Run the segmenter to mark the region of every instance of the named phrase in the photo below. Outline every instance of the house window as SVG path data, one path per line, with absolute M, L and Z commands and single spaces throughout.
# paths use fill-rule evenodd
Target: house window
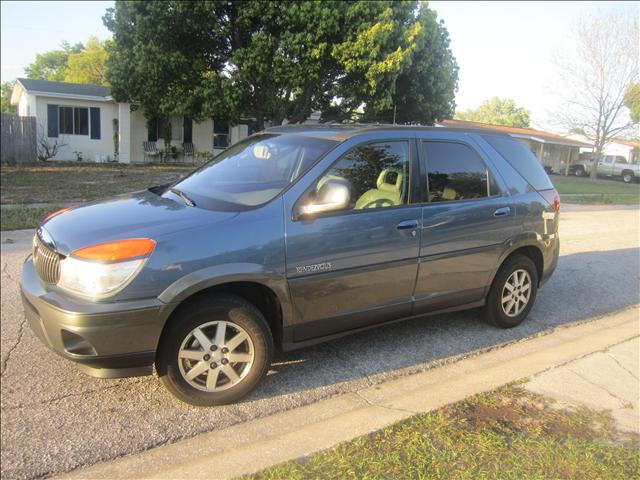
M 89 110 L 85 107 L 67 107 L 61 106 L 59 109 L 59 133 L 64 134 L 87 135 L 89 134 Z
M 219 119 L 214 119 L 214 128 L 213 145 L 214 149 L 226 149 L 229 145 L 229 139 L 230 135 L 228 121 Z
M 192 143 L 193 139 L 193 122 L 191 118 L 184 115 L 183 120 L 183 142 L 186 143 Z

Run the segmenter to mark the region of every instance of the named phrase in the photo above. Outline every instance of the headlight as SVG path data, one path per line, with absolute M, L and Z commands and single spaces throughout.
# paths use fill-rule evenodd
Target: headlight
M 62 288 L 87 296 L 96 297 L 105 295 L 120 289 L 139 271 L 146 259 L 115 263 L 98 263 L 76 259 L 72 257 L 68 257 L 60 262 L 61 273 L 58 285 Z
M 116 293 L 134 278 L 155 248 L 155 241 L 148 239 L 134 239 L 106 243 L 85 248 L 75 251 L 60 263 L 61 273 L 57 286 L 88 297 L 100 297 Z

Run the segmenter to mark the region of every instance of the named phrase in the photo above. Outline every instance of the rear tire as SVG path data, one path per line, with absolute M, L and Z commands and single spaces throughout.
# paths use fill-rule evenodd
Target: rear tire
M 197 406 L 213 406 L 235 402 L 253 391 L 266 375 L 273 356 L 273 339 L 267 323 L 261 312 L 253 305 L 242 298 L 232 295 L 217 295 L 210 298 L 195 301 L 180 312 L 163 335 L 156 360 L 157 371 L 165 387 L 176 397 L 182 401 Z
M 484 320 L 491 325 L 502 328 L 513 328 L 522 323 L 529 313 L 536 299 L 538 280 L 538 274 L 534 263 L 528 256 L 518 254 L 510 257 L 504 262 L 497 273 L 487 297 L 483 313 Z
M 631 172 L 623 172 L 622 175 L 622 179 L 624 183 L 632 183 L 634 180 L 634 174 Z
M 581 177 L 585 176 L 586 172 L 583 166 L 577 166 L 574 171 L 574 175 L 578 177 Z

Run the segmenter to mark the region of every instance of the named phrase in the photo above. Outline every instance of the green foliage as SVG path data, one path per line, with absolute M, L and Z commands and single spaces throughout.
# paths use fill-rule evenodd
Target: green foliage
M 627 89 L 625 95 L 625 104 L 631 111 L 631 118 L 634 123 L 640 122 L 640 83 L 630 84 Z
M 323 120 L 354 118 L 386 121 L 396 105 L 399 121 L 431 123 L 452 113 L 454 95 L 457 84 L 457 66 L 450 50 L 446 30 L 425 3 L 382 1 L 375 2 L 307 1 L 188 2 L 164 0 L 156 2 L 118 2 L 104 17 L 104 23 L 113 32 L 114 44 L 108 59 L 108 76 L 116 100 L 140 102 L 149 118 L 157 118 L 175 113 L 188 115 L 197 120 L 215 115 L 237 120 L 242 114 L 257 118 L 257 128 L 263 128 L 265 119 L 279 125 L 284 119 L 294 123 L 303 121 L 314 111 L 323 110 Z
M 70 55 L 79 53 L 85 48 L 80 42 L 72 46 L 68 42 L 63 42 L 60 49 L 37 54 L 34 62 L 28 65 L 25 69 L 25 73 L 28 78 L 55 81 L 65 81 L 68 70 L 68 60 Z
M 99 85 L 108 85 L 106 78 L 106 63 L 110 41 L 101 42 L 96 37 L 90 36 L 85 46 L 79 42 L 72 46 L 64 41 L 61 49 L 54 50 L 37 54 L 35 61 L 25 68 L 25 73 L 28 78 L 53 81 Z
M 515 127 L 529 127 L 530 123 L 530 111 L 522 107 L 517 107 L 513 99 L 494 97 L 489 100 L 483 102 L 479 108 L 456 113 L 455 119 Z
M 83 50 L 77 53 L 70 54 L 67 61 L 67 71 L 63 81 L 74 83 L 81 83 L 97 85 L 108 85 L 106 78 L 106 61 L 108 56 L 107 49 L 110 44 L 110 40 L 103 42 L 92 36 L 88 40 Z
M 11 105 L 10 100 L 11 95 L 13 88 L 15 82 L 11 81 L 7 81 L 0 84 L 0 111 L 3 113 L 16 114 L 17 109 L 15 105 Z

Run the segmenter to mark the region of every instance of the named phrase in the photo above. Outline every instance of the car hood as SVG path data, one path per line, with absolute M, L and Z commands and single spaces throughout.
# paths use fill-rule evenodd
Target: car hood
M 75 207 L 46 221 L 40 226 L 41 236 L 50 242 L 59 253 L 66 255 L 80 248 L 111 241 L 133 238 L 150 238 L 156 240 L 165 235 L 204 225 L 210 225 L 237 215 L 233 212 L 219 212 L 185 205 L 179 197 L 172 194 L 161 196 L 146 190 L 116 197 Z

